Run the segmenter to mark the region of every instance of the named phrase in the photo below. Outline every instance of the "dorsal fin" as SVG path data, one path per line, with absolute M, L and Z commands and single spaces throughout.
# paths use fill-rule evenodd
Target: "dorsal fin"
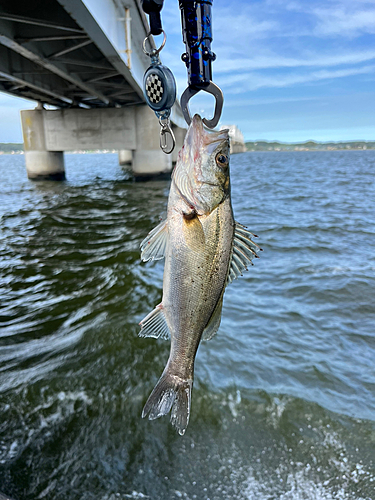
M 145 262 L 151 260 L 158 260 L 164 258 L 166 250 L 168 239 L 167 221 L 164 220 L 150 232 L 140 245 L 142 253 L 141 254 L 141 259 Z
M 236 222 L 235 225 L 235 229 L 232 254 L 227 280 L 227 284 L 231 283 L 235 279 L 241 275 L 244 270 L 247 270 L 248 265 L 253 265 L 251 260 L 255 257 L 258 258 L 257 252 L 262 249 L 252 241 L 251 237 L 255 236 L 242 225 Z

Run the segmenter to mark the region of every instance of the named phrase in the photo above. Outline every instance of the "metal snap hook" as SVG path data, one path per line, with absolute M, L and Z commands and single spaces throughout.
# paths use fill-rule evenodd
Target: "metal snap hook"
M 166 121 L 163 121 L 163 118 L 160 118 L 159 121 L 161 127 L 160 134 L 160 146 L 162 150 L 165 154 L 171 154 L 175 147 L 175 137 L 172 129 L 170 126 L 170 122 L 168 118 Z M 170 147 L 168 147 L 168 136 L 170 137 L 171 143 L 172 143 Z
M 198 88 L 187 87 L 181 97 L 180 101 L 183 114 L 186 122 L 189 126 L 192 120 L 188 104 L 190 99 L 200 91 L 202 90 L 213 95 L 215 98 L 215 107 L 213 119 L 209 120 L 203 118 L 203 122 L 208 128 L 212 128 L 216 127 L 218 123 L 221 116 L 224 99 L 223 94 L 220 88 L 211 81 L 209 84 L 210 85 Z

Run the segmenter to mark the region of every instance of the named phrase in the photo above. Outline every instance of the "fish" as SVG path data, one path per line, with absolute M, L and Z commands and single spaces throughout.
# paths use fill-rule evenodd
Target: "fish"
M 229 163 L 230 157 L 229 130 L 211 131 L 204 129 L 201 117 L 196 114 L 189 127 L 172 176 L 166 219 L 159 223 L 141 243 L 141 258 L 144 262 L 165 258 L 162 301 L 141 322 L 139 336 L 171 339 L 169 359 L 161 376 L 143 408 L 142 415 L 152 420 L 167 414 L 171 411 L 170 421 L 181 436 L 185 433 L 190 417 L 195 358 L 201 340 L 210 340 L 218 330 L 221 321 L 223 298 L 226 286 L 243 273 L 261 249 L 251 240 L 255 235 L 234 220 L 231 200 Z

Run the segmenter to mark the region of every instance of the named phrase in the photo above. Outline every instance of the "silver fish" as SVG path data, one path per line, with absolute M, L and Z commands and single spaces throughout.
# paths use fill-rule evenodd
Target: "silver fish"
M 170 356 L 163 373 L 144 406 L 142 417 L 148 416 L 151 421 L 171 411 L 171 422 L 176 428 L 180 435 L 184 434 L 189 421 L 195 356 L 201 340 L 209 340 L 214 336 L 220 325 L 224 292 L 227 284 L 242 274 L 260 249 L 250 238 L 255 236 L 234 220 L 230 195 L 229 156 L 229 141 L 228 130 L 212 132 L 204 130 L 200 115 L 195 115 L 188 130 L 173 173 L 168 203 L 167 218 L 151 231 L 141 244 L 141 257 L 143 261 L 165 258 L 162 302 L 140 322 L 140 337 L 171 338 Z

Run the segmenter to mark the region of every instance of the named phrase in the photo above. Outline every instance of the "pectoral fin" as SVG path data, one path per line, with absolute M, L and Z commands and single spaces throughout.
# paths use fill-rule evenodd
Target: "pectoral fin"
M 205 236 L 203 228 L 198 216 L 195 214 L 183 217 L 183 232 L 185 241 L 188 247 L 192 250 L 198 252 L 204 251 L 205 247 Z
M 252 241 L 250 237 L 255 236 L 242 225 L 236 222 L 235 225 L 234 241 L 230 266 L 227 279 L 227 284 L 232 282 L 233 280 L 242 275 L 242 271 L 247 270 L 248 265 L 253 265 L 252 262 L 253 257 L 258 258 L 257 252 L 262 249 Z
M 219 327 L 220 326 L 222 310 L 223 300 L 223 294 L 222 294 L 218 302 L 208 323 L 202 335 L 202 340 L 208 341 L 208 340 L 212 339 L 215 334 L 216 334 Z
M 144 262 L 151 260 L 158 260 L 164 258 L 168 241 L 168 236 L 167 221 L 165 220 L 153 229 L 141 243 L 141 258 Z
M 153 310 L 140 322 L 141 330 L 138 335 L 141 337 L 146 337 L 161 338 L 167 341 L 170 337 L 170 333 L 165 317 L 162 304 L 160 304 Z

